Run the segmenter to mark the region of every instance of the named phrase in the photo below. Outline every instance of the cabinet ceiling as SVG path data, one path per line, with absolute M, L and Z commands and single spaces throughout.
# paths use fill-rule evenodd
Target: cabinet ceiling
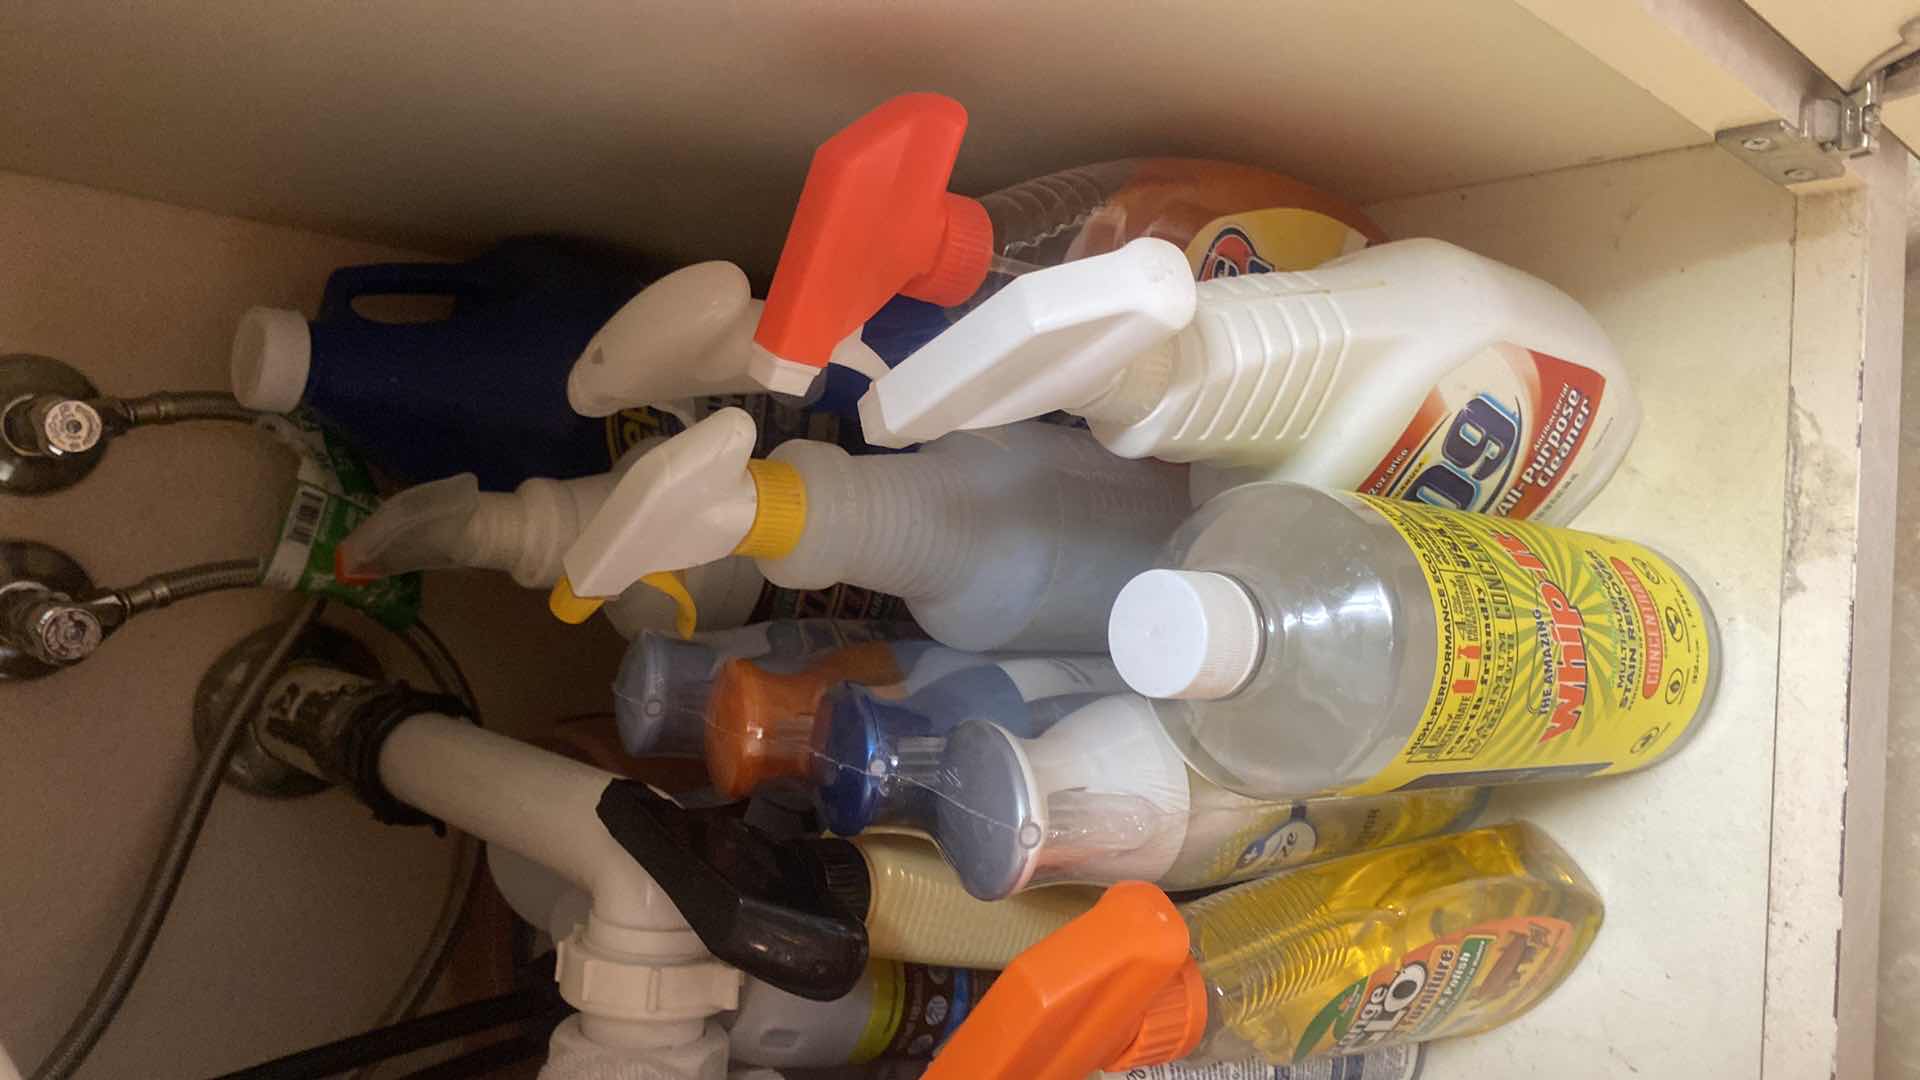
M 1352 5 L 1310 0 L 966 2 L 527 0 L 256 0 L 247 4 L 180 0 L 18 0 L 0 13 L 0 167 L 260 219 L 458 250 L 513 231 L 562 230 L 614 236 L 678 258 L 729 256 L 760 272 L 772 264 L 812 145 L 870 105 L 906 89 L 942 90 L 966 103 L 973 117 L 955 188 L 978 193 L 1052 168 L 1138 153 L 1218 156 L 1279 168 L 1364 203 L 1706 141 L 1708 135 L 1509 0 L 1399 0 Z

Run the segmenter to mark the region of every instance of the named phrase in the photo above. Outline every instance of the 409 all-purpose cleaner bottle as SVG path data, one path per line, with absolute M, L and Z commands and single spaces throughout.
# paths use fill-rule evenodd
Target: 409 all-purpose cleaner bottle
M 1723 662 L 1713 618 L 1700 588 L 1677 565 L 1643 545 L 1588 533 L 1292 484 L 1264 483 L 1235 488 L 1206 503 L 1171 540 L 1162 566 L 1130 581 L 1113 606 L 1108 633 L 1119 673 L 1139 694 L 1165 699 L 1155 711 L 1191 767 L 1218 785 L 1252 797 L 1346 794 L 1576 778 L 1639 769 L 1668 756 L 1696 729 L 1713 698 Z
M 1021 276 L 875 383 L 860 403 L 863 437 L 874 446 L 897 446 L 1063 410 L 1085 417 L 1099 441 L 1119 455 L 1206 464 L 1195 472 L 1196 501 L 1233 483 L 1262 478 L 1288 480 L 1512 517 L 1566 522 L 1599 491 L 1627 451 L 1641 414 L 1618 357 L 1597 323 L 1575 300 L 1535 277 L 1438 240 L 1406 240 L 1373 247 L 1310 270 L 1193 282 L 1177 246 L 1145 238 L 1109 254 Z

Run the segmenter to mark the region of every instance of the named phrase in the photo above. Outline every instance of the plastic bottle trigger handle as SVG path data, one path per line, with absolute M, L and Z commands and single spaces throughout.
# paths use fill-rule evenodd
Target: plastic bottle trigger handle
M 562 559 L 566 575 L 554 588 L 549 607 L 563 622 L 583 622 L 604 602 L 637 582 L 657 588 L 673 598 L 679 613 L 676 627 L 684 637 L 693 633 L 698 615 L 690 595 L 674 572 L 735 554 L 775 558 L 791 552 L 805 526 L 805 494 L 797 472 L 784 463 L 750 460 L 757 436 L 752 418 L 741 409 L 726 407 L 654 448 L 627 469 L 612 493 Z
M 899 96 L 876 108 L 822 144 L 813 157 L 755 335 L 754 378 L 771 391 L 794 394 L 803 392 L 840 344 L 897 293 L 943 306 L 955 306 L 974 294 L 984 281 L 991 257 L 992 226 L 983 205 L 946 190 L 966 127 L 966 111 L 957 101 L 938 94 L 920 93 Z
M 652 406 L 672 413 L 690 425 L 695 421 L 690 399 L 712 395 L 756 393 L 763 389 L 747 371 L 753 354 L 752 335 L 759 320 L 761 303 L 752 298 L 747 276 L 731 262 L 709 261 L 684 267 L 653 282 L 625 304 L 593 337 L 568 373 L 567 390 L 569 405 L 582 416 L 604 417 L 628 408 Z
M 1161 239 L 1141 238 L 1112 252 L 1028 273 L 1015 279 L 873 383 L 858 405 L 864 438 L 875 445 L 898 447 L 931 440 L 951 432 L 1003 425 L 1061 410 L 1080 412 L 1114 388 L 1128 365 L 1187 326 L 1194 317 L 1198 294 L 1187 257 L 1178 247 Z
M 569 404 L 581 416 L 604 417 L 628 408 L 653 407 L 670 413 L 691 427 L 700 417 L 695 398 L 760 393 L 767 389 L 750 373 L 757 351 L 753 339 L 764 304 L 752 297 L 748 277 L 733 263 L 715 260 L 686 266 L 652 283 L 625 304 L 592 338 L 570 370 L 566 387 Z M 858 328 L 835 346 L 830 360 L 875 379 L 889 370 L 883 360 L 861 341 Z
M 1187 926 L 1164 892 L 1144 882 L 1125 882 L 1112 886 L 1092 908 L 1015 958 L 923 1074 L 923 1080 L 1079 1080 L 1098 1070 L 1117 1071 L 1176 1060 L 1191 1052 L 1203 1036 L 1208 1011 L 1206 986 L 1192 957 Z

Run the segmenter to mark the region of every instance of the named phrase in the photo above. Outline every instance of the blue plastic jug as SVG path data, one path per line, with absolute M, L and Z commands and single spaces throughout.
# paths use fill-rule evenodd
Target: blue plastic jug
M 233 348 L 235 394 L 250 407 L 283 412 L 303 405 L 396 481 L 417 483 L 473 471 L 484 490 L 509 490 L 530 477 L 571 478 L 605 471 L 624 450 L 640 439 L 679 431 L 679 421 L 648 408 L 599 419 L 580 417 L 567 403 L 565 388 L 568 369 L 600 326 L 645 284 L 648 275 L 587 245 L 551 237 L 507 240 L 480 258 L 461 263 L 397 263 L 342 268 L 329 277 L 316 318 L 309 322 L 295 312 L 256 308 L 243 317 Z M 451 314 L 437 321 L 409 323 L 375 321 L 355 309 L 358 299 L 394 295 L 452 297 Z

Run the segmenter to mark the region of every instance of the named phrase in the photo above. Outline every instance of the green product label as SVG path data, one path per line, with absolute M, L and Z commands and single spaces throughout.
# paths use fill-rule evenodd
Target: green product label
M 296 452 L 300 463 L 295 488 L 282 521 L 280 535 L 262 580 L 267 586 L 327 596 L 363 611 L 391 628 L 404 629 L 419 617 L 422 595 L 420 574 L 395 575 L 364 585 L 347 585 L 335 577 L 335 554 L 341 540 L 373 513 L 380 502 L 369 471 L 355 452 L 304 415 L 263 419 L 261 425 Z

